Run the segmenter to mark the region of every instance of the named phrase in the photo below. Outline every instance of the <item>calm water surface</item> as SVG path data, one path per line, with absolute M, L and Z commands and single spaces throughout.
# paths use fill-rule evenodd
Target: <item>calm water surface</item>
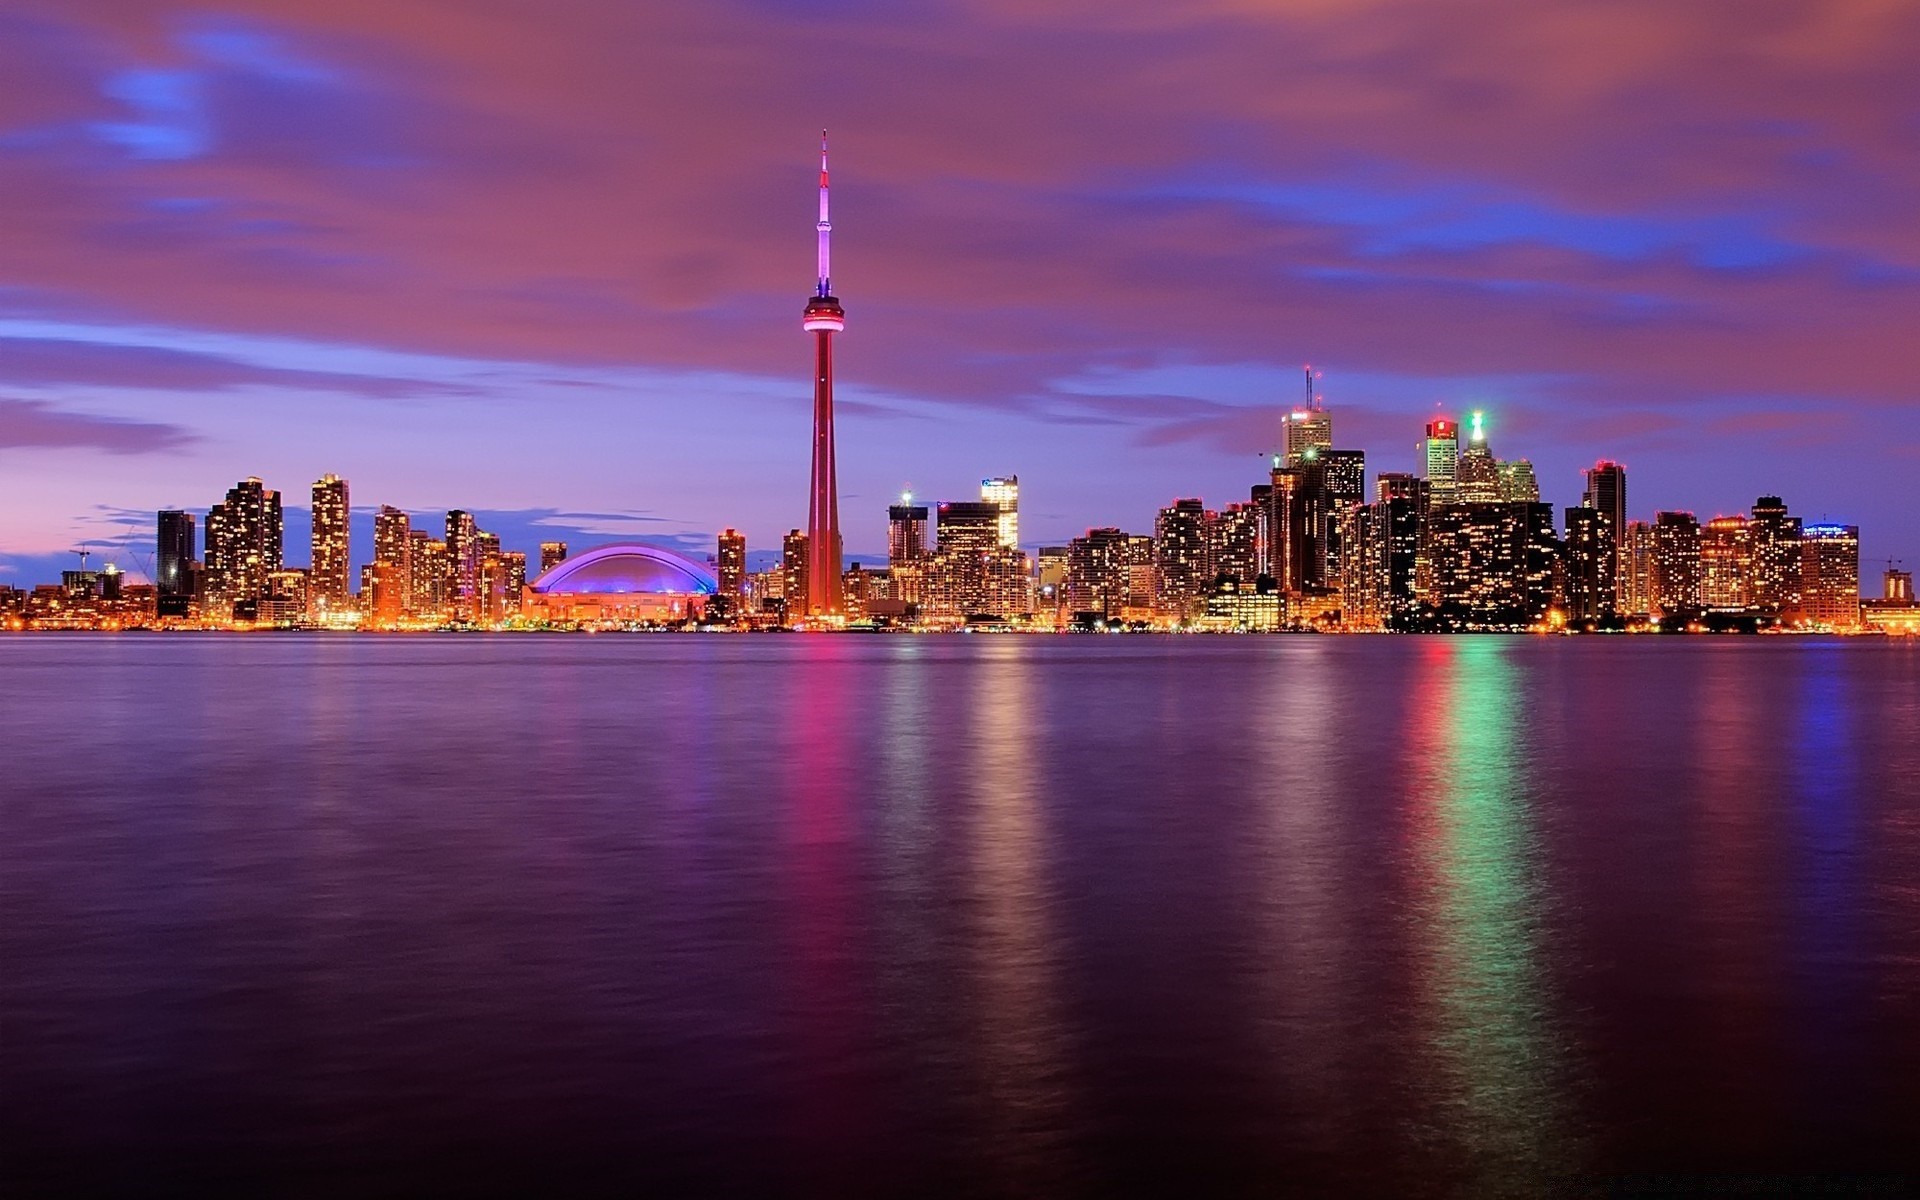
M 0 639 L 0 1189 L 14 1195 L 82 1186 L 188 1194 L 237 1187 L 300 1195 L 513 1191 L 1095 1194 L 1119 1191 L 1531 1195 L 1551 1181 L 1678 1173 L 1893 1176 L 1920 1163 L 1920 647 L 1865 640 L 1719 639 L 30 636 Z

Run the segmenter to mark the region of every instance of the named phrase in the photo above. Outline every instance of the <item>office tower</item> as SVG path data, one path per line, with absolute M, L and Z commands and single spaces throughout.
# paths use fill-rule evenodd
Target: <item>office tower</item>
M 1306 382 L 1306 402 L 1289 413 L 1284 430 L 1284 466 L 1295 467 L 1333 446 L 1331 414 L 1325 409 L 1316 391 L 1317 376 L 1310 365 L 1305 368 Z
M 1036 556 L 1035 590 L 1037 607 L 1044 612 L 1058 613 L 1065 604 L 1069 564 L 1069 548 L 1061 546 L 1041 547 Z
M 1456 469 L 1457 486 L 1455 500 L 1465 503 L 1498 503 L 1502 500 L 1499 467 L 1492 455 L 1487 439 L 1483 413 L 1476 411 L 1471 414 L 1468 445 L 1461 451 Z
M 708 609 L 710 617 L 717 621 L 730 621 L 739 619 L 744 613 L 747 544 L 744 535 L 731 528 L 726 528 L 718 535 L 716 561 L 717 591 Z
M 936 543 L 939 554 L 967 553 L 977 555 L 984 554 L 999 546 L 999 527 L 1000 509 L 998 505 L 984 502 L 945 502 L 938 505 L 936 517 Z
M 1353 504 L 1342 509 L 1339 522 L 1340 564 L 1337 579 L 1340 591 L 1340 620 L 1343 628 L 1353 630 L 1372 630 L 1382 627 L 1382 580 L 1384 576 L 1383 542 L 1379 527 L 1380 506 L 1376 504 Z
M 1807 623 L 1842 631 L 1857 629 L 1860 625 L 1859 568 L 1859 540 L 1857 527 L 1825 523 L 1804 526 L 1801 531 L 1802 569 L 1799 589 L 1801 619 Z
M 1445 418 L 1437 418 L 1426 425 L 1426 438 L 1421 447 L 1425 476 L 1432 503 L 1450 503 L 1454 498 L 1459 472 L 1458 424 Z
M 1684 616 L 1699 610 L 1702 602 L 1700 544 L 1700 527 L 1693 513 L 1681 511 L 1657 512 L 1653 532 L 1653 577 L 1649 613 L 1656 618 Z
M 888 552 L 890 569 L 920 562 L 928 556 L 927 531 L 929 511 L 926 505 L 914 505 L 903 500 L 901 504 L 888 506 Z
M 997 585 L 1004 586 L 1005 565 L 991 561 L 1000 544 L 1001 507 L 998 503 L 984 502 L 943 502 L 936 508 L 936 552 L 928 571 L 922 598 L 929 616 L 951 619 L 993 613 L 994 601 L 990 599 L 989 578 L 991 574 Z
M 1420 602 L 1418 583 L 1422 554 L 1422 535 L 1428 503 L 1428 481 L 1403 473 L 1384 473 L 1376 480 L 1377 506 L 1375 521 L 1380 556 L 1377 605 L 1381 624 L 1390 629 L 1409 631 L 1418 625 Z
M 1540 496 L 1538 482 L 1530 459 L 1502 460 L 1496 463 L 1501 501 L 1507 503 L 1538 503 Z
M 1262 573 L 1262 536 L 1263 514 L 1261 505 L 1249 502 L 1230 504 L 1211 525 L 1210 563 L 1215 577 L 1225 576 L 1251 585 Z
M 347 482 L 330 472 L 315 482 L 312 489 L 311 528 L 312 563 L 308 586 L 311 610 L 318 616 L 351 610 L 349 490 Z
M 445 523 L 449 576 L 446 591 L 449 618 L 458 621 L 471 621 L 478 619 L 481 604 L 479 562 L 476 544 L 477 528 L 472 514 L 461 510 L 451 510 L 446 514 Z
M 195 545 L 196 539 L 195 520 L 192 514 L 181 510 L 163 510 L 158 513 L 155 576 L 158 616 L 185 617 L 193 597 Z
M 982 502 L 996 505 L 1000 512 L 998 527 L 998 545 L 1004 549 L 1018 549 L 1018 507 L 1019 485 L 1017 476 L 982 479 L 980 497 Z
M 539 571 L 542 576 L 566 559 L 569 551 L 568 543 L 564 541 L 543 541 L 539 548 Z
M 282 569 L 283 529 L 282 508 L 279 492 L 265 488 L 258 477 L 249 477 L 228 491 L 224 501 L 210 509 L 206 531 L 209 586 L 223 605 L 253 605 L 267 595 L 270 575 Z
M 1711 518 L 1701 530 L 1700 545 L 1702 605 L 1709 609 L 1744 613 L 1750 606 L 1752 570 L 1749 522 L 1741 515 Z
M 1105 527 L 1090 530 L 1083 537 L 1072 539 L 1068 547 L 1065 610 L 1076 617 L 1096 616 L 1104 619 L 1118 617 L 1126 604 L 1128 588 L 1127 564 L 1129 535 L 1117 528 Z
M 1324 469 L 1316 458 L 1306 458 L 1299 467 L 1273 469 L 1267 501 L 1265 573 L 1273 577 L 1283 594 L 1296 595 L 1324 587 L 1327 582 L 1327 493 Z
M 1791 613 L 1799 607 L 1802 570 L 1802 523 L 1800 518 L 1791 516 L 1784 502 L 1777 496 L 1759 497 L 1750 510 L 1749 535 L 1752 575 L 1749 592 L 1751 605 L 1759 613 L 1775 617 Z
M 384 504 L 376 513 L 374 523 L 374 552 L 369 579 L 373 594 L 363 599 L 376 621 L 390 625 L 396 623 L 413 609 L 414 599 L 412 562 L 413 534 L 410 517 L 406 512 Z
M 1324 547 L 1324 582 L 1330 585 L 1337 583 L 1341 576 L 1343 518 L 1346 511 L 1365 501 L 1366 452 L 1358 449 L 1316 449 L 1314 455 L 1324 479 L 1324 529 L 1321 536 Z
M 814 422 L 808 528 L 805 536 L 807 571 L 805 586 L 797 597 L 790 590 L 787 599 L 789 617 L 835 616 L 841 613 L 842 555 L 837 506 L 837 485 L 832 391 L 833 383 L 832 338 L 844 329 L 844 311 L 839 301 L 833 296 L 830 281 L 829 185 L 826 136 L 822 133 L 817 230 L 817 286 L 803 313 L 803 329 L 815 335 Z
M 796 621 L 806 616 L 810 610 L 808 600 L 808 590 L 812 577 L 809 565 L 809 552 L 808 535 L 799 529 L 792 529 L 782 540 L 781 595 L 788 621 Z
M 1153 560 L 1153 607 L 1160 616 L 1182 621 L 1202 614 L 1213 577 L 1208 555 L 1206 509 L 1201 499 L 1178 499 L 1158 512 L 1151 544 Z
M 1619 557 L 1611 515 L 1597 508 L 1582 504 L 1565 510 L 1565 588 L 1567 617 L 1572 622 L 1603 622 L 1614 619 L 1618 605 L 1616 580 Z

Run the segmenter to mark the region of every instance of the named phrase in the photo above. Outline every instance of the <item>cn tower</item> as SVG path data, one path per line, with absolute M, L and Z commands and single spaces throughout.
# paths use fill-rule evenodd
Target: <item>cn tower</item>
M 841 571 L 842 549 L 837 506 L 837 485 L 832 393 L 833 383 L 832 335 L 844 329 L 844 312 L 830 287 L 830 252 L 829 185 L 826 133 L 823 129 L 820 160 L 818 234 L 818 277 L 816 290 L 804 309 L 803 329 L 814 335 L 816 352 L 811 486 L 807 550 L 807 607 L 809 616 L 838 616 L 843 610 Z

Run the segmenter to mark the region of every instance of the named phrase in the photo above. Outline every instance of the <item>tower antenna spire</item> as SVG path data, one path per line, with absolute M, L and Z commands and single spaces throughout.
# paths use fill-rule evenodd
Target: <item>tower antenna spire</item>
M 816 295 L 823 298 L 831 295 L 830 274 L 830 243 L 831 225 L 829 211 L 829 181 L 827 131 L 823 128 L 821 139 L 819 190 L 819 212 L 817 224 L 818 238 L 818 279 Z

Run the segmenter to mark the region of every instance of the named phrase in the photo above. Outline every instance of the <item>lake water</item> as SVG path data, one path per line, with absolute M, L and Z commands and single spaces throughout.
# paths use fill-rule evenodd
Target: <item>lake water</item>
M 1534 1194 L 1672 1174 L 1846 1176 L 1884 1187 L 1920 1160 L 1920 645 L 1771 638 L 253 636 L 0 637 L 0 1190 L 272 1191 L 295 1195 L 558 1192 Z

